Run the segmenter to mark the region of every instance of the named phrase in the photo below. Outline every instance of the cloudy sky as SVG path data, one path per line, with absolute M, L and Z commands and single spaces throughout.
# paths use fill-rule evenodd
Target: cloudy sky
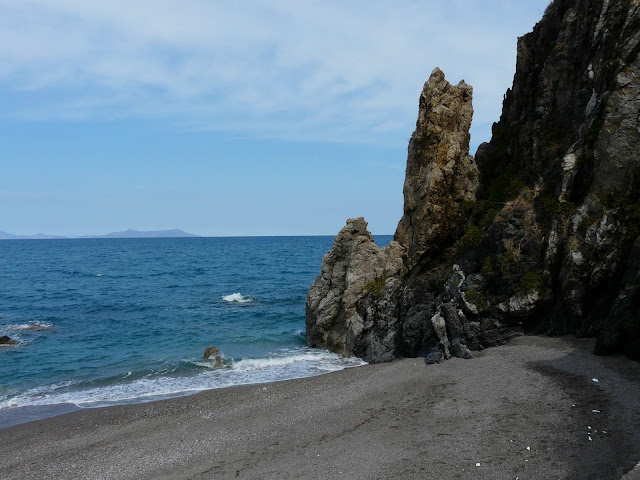
M 393 233 L 402 212 L 402 188 L 407 142 L 415 124 L 418 96 L 433 67 L 440 66 L 453 84 L 463 79 L 474 86 L 474 123 L 472 129 L 472 154 L 480 142 L 489 140 L 491 123 L 499 118 L 504 92 L 511 84 L 515 66 L 516 41 L 540 19 L 549 0 L 490 0 L 412 1 L 190 0 L 0 0 L 0 230 L 21 234 L 97 234 L 130 228 L 143 230 L 179 228 L 203 235 L 275 235 L 336 234 L 347 217 L 364 215 L 374 233 Z

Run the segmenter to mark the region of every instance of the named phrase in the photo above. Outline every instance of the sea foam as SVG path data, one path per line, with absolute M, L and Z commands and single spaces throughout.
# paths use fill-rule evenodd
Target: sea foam
M 95 407 L 149 401 L 163 398 L 181 396 L 204 390 L 220 388 L 237 385 L 264 383 L 313 376 L 366 364 L 362 360 L 355 358 L 347 358 L 325 351 L 306 348 L 298 349 L 286 349 L 264 358 L 234 360 L 224 368 L 200 368 L 191 375 L 150 375 L 131 381 L 123 381 L 98 387 L 85 387 L 75 382 L 65 382 L 33 388 L 13 396 L 0 396 L 0 410 L 8 408 L 66 404 L 81 407 Z M 194 366 L 202 363 L 190 360 Z
M 243 295 L 241 293 L 237 292 L 238 293 L 229 294 L 231 295 L 222 296 L 222 300 L 223 300 L 230 303 L 248 303 L 253 302 L 254 299 L 252 297 Z
M 10 331 L 25 331 L 23 330 L 32 331 L 51 330 L 54 326 L 53 324 L 46 322 L 39 322 L 35 321 L 37 322 L 32 322 L 24 324 L 11 324 L 4 327 L 3 326 L 3 330 Z

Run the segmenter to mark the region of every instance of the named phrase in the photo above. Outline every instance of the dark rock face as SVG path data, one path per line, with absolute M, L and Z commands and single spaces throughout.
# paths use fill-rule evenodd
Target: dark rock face
M 496 295 L 517 283 L 524 290 L 539 292 L 539 298 L 531 302 L 532 312 L 523 316 L 529 329 L 556 334 L 571 333 L 598 337 L 596 353 L 608 353 L 622 349 L 628 343 L 640 345 L 637 287 L 639 271 L 637 247 L 633 247 L 640 233 L 640 36 L 640 2 L 625 0 L 557 0 L 548 7 L 543 19 L 532 32 L 519 40 L 517 67 L 513 88 L 507 92 L 500 121 L 494 125 L 492 141 L 480 147 L 476 156 L 481 175 L 480 210 L 492 212 L 492 202 L 507 202 L 483 231 L 483 242 L 490 247 L 469 249 L 466 257 L 478 263 L 493 259 L 502 267 L 512 259 L 510 271 L 494 281 L 490 291 Z M 509 205 L 521 204 L 522 216 L 529 214 L 534 218 L 518 227 L 516 214 L 503 223 Z M 503 250 L 495 240 L 503 240 Z M 519 228 L 511 237 L 512 226 Z
M 454 87 L 436 69 L 422 91 L 417 126 L 409 145 L 404 195 L 406 205 L 395 236 L 394 271 L 383 281 L 380 295 L 358 295 L 344 299 L 343 291 L 363 289 L 354 280 L 379 278 L 364 258 L 352 263 L 354 248 L 344 248 L 344 230 L 323 263 L 323 272 L 310 291 L 307 303 L 307 337 L 310 344 L 375 361 L 401 356 L 424 356 L 429 364 L 454 356 L 468 358 L 472 351 L 502 343 L 524 332 L 597 336 L 596 354 L 624 351 L 632 358 L 640 358 L 640 57 L 640 0 L 555 0 L 533 31 L 519 40 L 517 66 L 513 87 L 507 92 L 500 121 L 493 126 L 492 141 L 479 147 L 474 161 L 468 154 L 472 89 L 463 82 Z M 363 219 L 358 235 L 369 236 Z M 346 244 L 367 244 L 351 238 Z M 331 265 L 350 265 L 331 270 Z

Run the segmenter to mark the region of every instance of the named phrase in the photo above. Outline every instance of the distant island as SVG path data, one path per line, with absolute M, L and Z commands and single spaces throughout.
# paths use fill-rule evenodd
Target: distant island
M 169 230 L 147 231 L 139 231 L 130 229 L 119 232 L 114 232 L 104 235 L 90 235 L 74 237 L 57 236 L 44 234 L 29 235 L 17 235 L 0 231 L 0 240 L 24 240 L 47 239 L 70 239 L 74 238 L 79 239 L 121 238 L 188 238 L 199 237 L 199 235 L 192 234 L 178 229 Z

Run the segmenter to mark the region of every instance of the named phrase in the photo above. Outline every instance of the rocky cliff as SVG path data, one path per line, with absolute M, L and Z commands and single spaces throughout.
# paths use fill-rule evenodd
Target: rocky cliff
M 400 356 L 425 356 L 429 363 L 454 356 L 469 357 L 472 351 L 496 345 L 524 332 L 597 336 L 596 354 L 622 351 L 640 360 L 640 57 L 640 0 L 555 0 L 532 32 L 519 39 L 516 74 L 512 88 L 506 93 L 500 121 L 493 126 L 492 141 L 479 147 L 474 160 L 468 153 L 472 90 L 464 81 L 453 87 L 436 68 L 421 93 L 418 121 L 408 149 L 404 213 L 392 243 L 383 249 L 376 247 L 363 219 L 349 220 L 323 261 L 322 272 L 309 291 L 307 302 L 307 343 L 373 361 L 385 361 Z

